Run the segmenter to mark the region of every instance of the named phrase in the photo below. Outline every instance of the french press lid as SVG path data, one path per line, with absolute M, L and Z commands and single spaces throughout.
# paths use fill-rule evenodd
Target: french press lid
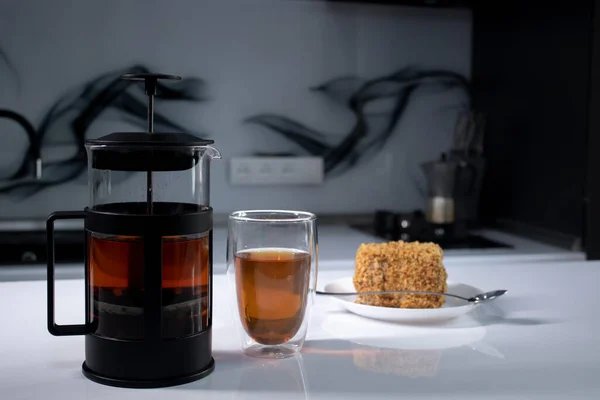
M 213 140 L 203 139 L 188 133 L 175 133 L 153 132 L 154 118 L 154 97 L 156 96 L 158 80 L 181 80 L 179 76 L 160 74 L 142 73 L 144 74 L 126 74 L 121 76 L 122 79 L 140 81 L 145 81 L 145 92 L 149 99 L 148 114 L 148 132 L 115 132 L 96 139 L 86 139 L 85 144 L 86 148 L 94 150 L 90 152 L 91 162 L 91 167 L 97 169 L 121 171 L 177 171 L 191 169 L 199 160 L 198 153 L 191 150 L 196 148 L 213 144 Z

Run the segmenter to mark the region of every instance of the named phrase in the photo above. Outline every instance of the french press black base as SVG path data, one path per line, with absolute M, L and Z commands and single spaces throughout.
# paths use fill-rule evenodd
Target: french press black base
M 114 133 L 98 139 L 86 141 L 91 204 L 84 211 L 52 213 L 47 221 L 48 249 L 48 330 L 54 335 L 85 335 L 85 360 L 82 366 L 84 375 L 91 380 L 106 385 L 133 388 L 148 388 L 172 386 L 194 381 L 210 374 L 214 368 L 212 353 L 212 208 L 208 205 L 209 163 L 212 158 L 220 158 L 218 151 L 210 146 L 212 142 L 184 133 L 152 133 L 152 113 L 149 111 L 149 132 Z M 54 320 L 54 220 L 84 218 L 85 234 L 85 324 L 58 326 Z M 172 79 L 178 77 L 150 74 L 125 76 L 129 79 L 145 79 L 151 112 L 158 79 Z M 192 187 L 172 187 L 176 181 L 187 182 Z

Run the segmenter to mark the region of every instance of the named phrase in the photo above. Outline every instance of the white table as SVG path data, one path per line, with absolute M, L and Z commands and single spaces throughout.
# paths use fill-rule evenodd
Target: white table
M 465 282 L 484 289 L 508 288 L 509 293 L 492 304 L 480 307 L 474 315 L 461 318 L 441 327 L 400 326 L 372 321 L 340 311 L 336 302 L 330 298 L 317 298 L 305 347 L 301 357 L 272 361 L 251 359 L 241 354 L 236 333 L 232 326 L 229 298 L 224 274 L 215 276 L 215 300 L 213 338 L 216 370 L 206 379 L 178 387 L 144 390 L 120 389 L 100 385 L 84 379 L 80 370 L 84 355 L 83 337 L 53 337 L 46 330 L 46 291 L 44 281 L 12 282 L 0 283 L 0 400 L 49 399 L 178 399 L 345 399 L 406 398 L 441 399 L 600 399 L 600 339 L 599 304 L 600 262 L 536 262 L 481 265 L 448 265 L 449 279 Z M 79 280 L 57 281 L 58 323 L 77 323 L 83 320 L 83 282 Z M 323 263 L 318 286 L 352 272 L 329 268 Z

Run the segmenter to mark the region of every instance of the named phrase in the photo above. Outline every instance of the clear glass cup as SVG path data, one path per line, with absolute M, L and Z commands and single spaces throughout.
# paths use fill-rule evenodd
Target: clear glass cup
M 315 292 L 318 263 L 318 240 L 316 216 L 310 212 L 273 210 L 253 210 L 230 213 L 228 224 L 227 257 L 227 273 L 234 302 L 234 320 L 241 338 L 244 353 L 252 357 L 271 358 L 283 358 L 292 356 L 302 349 L 306 335 Z

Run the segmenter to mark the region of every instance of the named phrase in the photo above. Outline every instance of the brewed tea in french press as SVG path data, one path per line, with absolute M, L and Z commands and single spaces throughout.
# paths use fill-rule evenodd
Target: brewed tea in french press
M 125 75 L 121 78 L 143 81 L 149 98 L 148 119 L 148 132 L 118 132 L 84 142 L 88 158 L 89 205 L 82 211 L 52 213 L 47 220 L 48 244 L 48 330 L 54 335 L 85 335 L 85 361 L 82 366 L 84 375 L 94 381 L 112 386 L 133 387 L 157 387 L 177 385 L 202 378 L 214 369 L 211 347 L 212 307 L 212 209 L 209 204 L 210 161 L 221 156 L 210 144 L 214 142 L 184 133 L 167 133 L 153 132 L 153 112 L 158 80 L 181 79 L 175 76 L 156 74 Z M 86 240 L 85 271 L 86 306 L 85 324 L 80 325 L 57 325 L 54 320 L 54 220 L 84 218 Z

